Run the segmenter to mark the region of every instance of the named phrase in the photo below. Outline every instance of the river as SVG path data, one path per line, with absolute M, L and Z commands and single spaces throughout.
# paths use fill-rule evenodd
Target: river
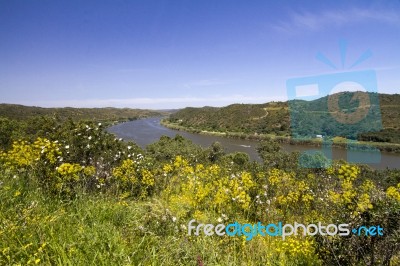
M 163 135 L 173 137 L 177 134 L 189 139 L 193 142 L 204 147 L 210 146 L 213 142 L 217 141 L 221 143 L 225 149 L 226 152 L 234 152 L 236 151 L 248 153 L 251 159 L 256 160 L 260 160 L 257 153 L 256 148 L 259 142 L 258 141 L 227 138 L 216 136 L 212 136 L 199 134 L 195 134 L 182 131 L 172 130 L 160 125 L 161 117 L 154 117 L 127 122 L 115 125 L 109 128 L 108 131 L 125 140 L 131 140 L 135 142 L 143 148 L 147 145 L 157 141 Z M 400 155 L 391 153 L 381 152 L 380 163 L 370 163 L 369 165 L 375 169 L 396 168 L 400 168 Z M 284 151 L 304 151 L 317 148 L 303 145 L 299 145 L 281 144 Z M 347 159 L 347 150 L 339 148 L 332 148 L 333 159 Z M 364 153 L 356 155 L 367 158 L 372 157 L 373 154 L 369 154 L 364 152 Z

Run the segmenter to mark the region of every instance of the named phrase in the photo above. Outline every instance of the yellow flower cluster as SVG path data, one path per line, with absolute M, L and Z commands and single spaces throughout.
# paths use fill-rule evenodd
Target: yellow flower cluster
M 220 166 L 216 165 L 205 166 L 201 164 L 194 166 L 190 166 L 187 161 L 179 156 L 177 156 L 172 164 L 167 164 L 163 166 L 164 176 L 169 179 L 168 186 L 164 193 L 168 197 L 175 203 L 177 213 L 181 213 L 180 209 L 197 211 L 207 209 L 213 209 L 219 212 L 225 212 L 245 210 L 249 209 L 251 202 L 250 192 L 255 186 L 254 182 L 250 173 L 244 171 L 237 173 L 227 170 L 222 170 Z
M 16 167 L 20 168 L 28 166 L 32 164 L 38 156 L 39 155 L 34 152 L 32 144 L 31 146 L 27 141 L 15 141 L 12 146 L 12 147 L 7 153 L 3 152 L 1 155 L 2 160 L 6 163 L 4 164 L 11 167 Z
M 338 176 L 341 180 L 345 180 L 352 181 L 356 179 L 360 173 L 360 168 L 354 165 L 347 164 L 343 164 L 339 167 L 338 172 Z
M 294 209 L 298 208 L 300 203 L 302 208 L 307 208 L 311 205 L 309 204 L 314 200 L 314 196 L 310 188 L 304 180 L 298 180 L 294 173 L 288 173 L 282 170 L 277 169 L 273 169 L 269 172 L 269 176 L 268 180 L 271 185 L 275 189 L 276 201 L 283 209 Z M 311 182 L 314 177 L 313 175 L 308 175 L 308 182 Z
M 387 189 L 386 193 L 387 197 L 388 197 L 397 201 L 400 202 L 400 182 L 399 184 L 398 182 L 397 187 L 391 186 Z
M 33 167 L 36 162 L 42 159 L 49 163 L 53 164 L 57 161 L 57 157 L 61 155 L 60 149 L 60 145 L 56 142 L 43 138 L 39 138 L 32 144 L 28 143 L 30 142 L 19 140 L 21 141 L 15 141 L 9 151 L 0 153 L 0 158 L 4 163 L 7 167 L 8 166 L 13 169 L 19 169 L 29 167 L 27 166 Z
M 94 176 L 96 173 L 96 168 L 93 166 L 86 166 L 85 168 L 84 166 L 83 172 L 85 176 Z
M 373 208 L 371 200 L 371 193 L 376 189 L 374 184 L 369 180 L 367 180 L 357 187 L 355 187 L 354 182 L 358 177 L 360 173 L 360 168 L 356 166 L 347 164 L 343 164 L 338 167 L 337 171 L 337 175 L 339 179 L 339 189 L 329 190 L 328 193 L 330 200 L 334 203 L 338 205 L 343 205 L 355 215 L 366 211 Z M 330 170 L 334 173 L 336 170 Z
M 292 238 L 288 238 L 283 241 L 279 240 L 275 242 L 275 251 L 281 253 L 281 252 L 285 253 L 291 257 L 295 258 L 301 256 L 308 257 L 313 255 L 314 253 L 314 242 L 311 240 L 307 238 L 301 238 L 303 239 L 298 238 L 290 237 Z
M 60 146 L 57 141 L 51 141 L 47 139 L 39 137 L 33 144 L 34 149 L 36 150 L 40 150 L 40 154 L 44 154 L 45 158 L 51 163 L 55 163 L 57 161 L 57 157 L 61 155 Z
M 146 185 L 147 186 L 154 186 L 155 182 L 154 176 L 153 175 L 150 171 L 146 169 L 142 169 L 141 171 L 142 181 L 141 179 L 142 184 Z
M 115 182 L 119 188 L 123 191 L 131 191 L 133 196 L 139 195 L 143 197 L 147 196 L 147 189 L 155 186 L 155 181 L 154 174 L 147 168 L 143 167 L 140 162 L 134 161 L 131 159 L 125 159 L 121 164 L 121 165 L 113 169 L 112 174 L 113 174 L 113 178 L 112 182 Z
M 125 160 L 124 160 L 120 166 L 115 168 L 113 171 L 113 176 L 119 181 L 120 181 L 123 186 L 127 186 L 130 184 L 135 184 L 137 180 L 136 173 L 136 168 L 134 164 L 133 160 L 129 159 Z
M 64 163 L 57 168 L 57 172 L 60 174 L 62 181 L 78 181 L 80 178 L 80 173 L 82 172 L 83 168 L 82 166 L 78 164 Z

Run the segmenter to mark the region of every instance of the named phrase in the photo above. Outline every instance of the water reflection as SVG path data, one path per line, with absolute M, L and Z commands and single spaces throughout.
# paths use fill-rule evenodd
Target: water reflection
M 143 148 L 149 144 L 158 141 L 162 134 L 173 138 L 177 133 L 203 147 L 209 147 L 213 142 L 217 141 L 221 143 L 227 152 L 247 152 L 252 160 L 260 160 L 256 150 L 259 141 L 226 138 L 217 136 L 212 136 L 196 134 L 169 129 L 161 125 L 160 124 L 161 117 L 153 117 L 119 124 L 109 128 L 108 131 L 117 135 L 117 136 L 126 140 L 133 140 L 140 146 Z M 380 163 L 371 163 L 369 165 L 376 169 L 395 168 L 400 168 L 400 155 L 382 152 Z M 281 144 L 284 151 L 304 151 L 316 148 L 313 147 L 302 145 Z M 333 148 L 333 159 L 347 159 L 347 153 L 346 149 L 337 148 Z M 360 153 L 359 156 L 364 156 L 368 159 L 369 153 Z

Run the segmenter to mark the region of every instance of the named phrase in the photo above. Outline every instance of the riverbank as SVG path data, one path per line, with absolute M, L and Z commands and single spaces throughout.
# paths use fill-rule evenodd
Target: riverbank
M 198 129 L 190 127 L 184 127 L 176 123 L 172 123 L 166 119 L 161 119 L 160 124 L 170 129 L 181 131 L 197 134 L 201 134 L 206 135 L 240 139 L 261 141 L 271 139 L 275 140 L 280 143 L 284 143 L 292 145 L 306 145 L 310 146 L 319 147 L 324 144 L 323 139 L 319 138 L 298 140 L 294 140 L 289 136 L 280 136 L 272 134 L 248 134 L 240 132 L 224 132 L 210 131 Z M 379 149 L 381 151 L 393 153 L 400 154 L 400 144 L 380 142 L 370 142 L 360 141 L 352 142 L 350 145 L 345 138 L 336 137 L 332 141 L 331 146 L 339 148 L 357 150 L 369 150 L 373 148 Z

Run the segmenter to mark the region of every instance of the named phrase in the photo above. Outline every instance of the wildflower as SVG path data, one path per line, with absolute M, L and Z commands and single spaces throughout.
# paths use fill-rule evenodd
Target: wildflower
M 177 218 L 174 216 L 172 218 L 173 223 L 174 222 L 175 222 Z
M 129 150 L 133 147 L 130 146 L 128 146 L 127 149 Z
M 71 146 L 67 145 L 66 144 L 65 149 L 69 149 L 70 147 Z
M 89 136 L 88 139 L 91 140 L 92 138 L 92 136 Z
M 220 224 L 223 220 L 220 216 L 217 220 Z

